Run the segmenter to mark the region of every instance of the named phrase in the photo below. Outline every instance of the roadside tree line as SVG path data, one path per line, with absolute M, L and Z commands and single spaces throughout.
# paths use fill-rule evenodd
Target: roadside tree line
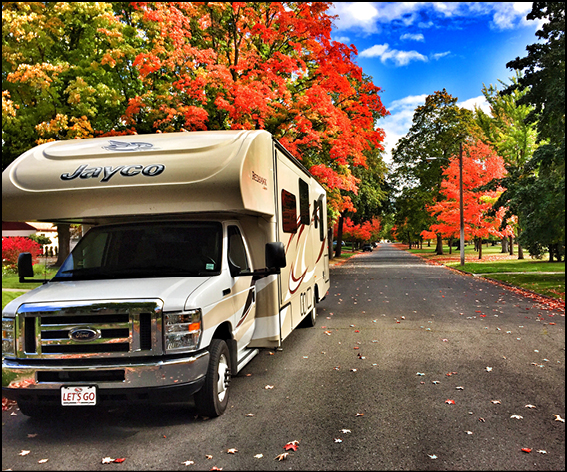
M 478 108 L 472 111 L 459 107 L 456 99 L 444 89 L 428 96 L 424 104 L 416 109 L 410 131 L 398 143 L 393 152 L 392 186 L 398 189 L 395 197 L 393 236 L 410 244 L 436 239 L 436 253 L 443 254 L 443 239 L 449 240 L 450 245 L 460 232 L 459 193 L 459 150 L 462 145 L 465 240 L 474 241 L 481 257 L 482 240 L 501 239 L 504 249 L 516 240 L 519 246 L 518 257 L 523 258 L 522 246 L 534 257 L 541 257 L 548 250 L 550 260 L 562 260 L 565 251 L 565 4 L 553 2 L 534 2 L 532 10 L 526 17 L 531 20 L 545 20 L 536 35 L 540 42 L 527 46 L 528 56 L 510 61 L 505 65 L 516 72 L 509 85 L 500 80 L 501 88 L 492 85 L 483 87 L 482 92 L 490 106 L 490 114 Z

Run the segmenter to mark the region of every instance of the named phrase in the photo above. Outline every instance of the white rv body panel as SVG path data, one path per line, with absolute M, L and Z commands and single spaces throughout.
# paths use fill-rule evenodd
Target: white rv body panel
M 329 287 L 326 193 L 309 172 L 265 131 L 215 131 L 101 138 L 47 143 L 25 152 L 3 172 L 2 207 L 4 221 L 47 221 L 56 223 L 79 223 L 92 230 L 87 232 L 55 279 L 6 305 L 2 319 L 14 320 L 15 352 L 3 358 L 3 390 L 18 399 L 20 385 L 26 385 L 26 391 L 52 392 L 65 385 L 67 376 L 80 385 L 103 368 L 96 361 L 103 358 L 115 376 L 123 375 L 122 383 L 105 377 L 95 383 L 101 391 L 169 389 L 186 386 L 188 392 L 197 392 L 206 383 L 210 346 L 219 338 L 228 344 L 232 374 L 238 372 L 257 352 L 257 348 L 277 348 L 304 318 L 315 315 L 315 303 L 324 298 Z M 97 258 L 122 261 L 118 268 L 147 259 L 145 274 L 81 277 L 77 275 Z M 203 263 L 204 247 L 197 246 L 182 228 L 199 228 L 220 227 L 218 254 Z M 87 346 L 73 339 L 74 332 L 83 328 L 104 338 L 106 332 L 123 330 L 114 342 L 124 344 L 124 351 L 104 351 L 105 343 Z M 183 319 L 191 333 L 198 333 L 198 345 L 185 349 L 169 343 L 169 330 L 176 319 Z M 265 269 L 267 245 L 283 244 L 287 264 L 278 271 Z M 150 241 L 149 250 L 134 249 L 138 233 L 165 235 Z M 199 262 L 201 269 L 185 276 L 168 270 L 184 270 Z M 61 335 L 48 323 L 61 317 Z M 118 320 L 105 327 L 104 316 L 111 313 Z M 35 367 L 27 362 L 30 358 L 42 361 Z M 61 359 L 68 359 L 68 365 L 61 365 Z M 218 244 L 202 240 L 206 246 Z M 160 377 L 153 385 L 150 379 Z

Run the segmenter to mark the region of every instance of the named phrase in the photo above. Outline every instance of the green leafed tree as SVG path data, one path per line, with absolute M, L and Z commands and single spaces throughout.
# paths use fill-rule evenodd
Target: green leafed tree
M 516 206 L 523 230 L 519 240 L 535 256 L 541 256 L 547 246 L 551 260 L 555 259 L 561 260 L 565 253 L 565 4 L 557 2 L 534 2 L 532 10 L 526 17 L 532 20 L 543 20 L 541 28 L 535 33 L 540 42 L 527 46 L 528 55 L 509 62 L 507 67 L 519 70 L 522 74 L 519 80 L 508 87 L 502 94 L 511 94 L 517 90 L 527 89 L 527 93 L 518 100 L 518 104 L 526 104 L 534 107 L 526 118 L 526 123 L 536 123 L 540 145 L 534 152 L 532 157 L 518 173 L 516 181 L 510 181 L 507 187 L 509 199 Z
M 393 154 L 394 171 L 392 177 L 395 187 L 402 192 L 396 196 L 396 210 L 399 215 L 395 222 L 399 235 L 406 221 L 412 221 L 412 230 L 417 234 L 433 225 L 435 222 L 425 209 L 425 204 L 441 199 L 440 190 L 443 170 L 448 166 L 448 158 L 452 155 L 458 153 L 459 145 L 475 128 L 472 111 L 457 106 L 457 100 L 444 89 L 428 96 L 422 106 L 417 107 L 414 114 L 411 128 L 407 134 L 399 140 Z M 441 235 L 437 235 L 436 253 L 443 254 Z M 425 160 L 432 157 L 442 158 L 430 161 Z M 415 205 L 420 201 L 423 205 Z M 422 224 L 422 227 L 415 227 Z

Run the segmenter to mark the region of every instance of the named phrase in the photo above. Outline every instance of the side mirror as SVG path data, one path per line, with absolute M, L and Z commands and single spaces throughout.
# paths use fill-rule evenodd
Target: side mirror
M 272 242 L 266 244 L 265 249 L 265 260 L 267 269 L 277 268 L 281 268 L 286 267 L 286 257 L 284 244 L 281 242 Z
M 32 255 L 28 252 L 20 253 L 18 257 L 18 271 L 19 279 L 20 283 L 29 282 L 23 279 L 26 277 L 32 277 L 34 276 L 32 260 Z

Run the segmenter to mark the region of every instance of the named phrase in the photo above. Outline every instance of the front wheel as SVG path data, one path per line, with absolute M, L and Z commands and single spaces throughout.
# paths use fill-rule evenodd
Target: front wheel
M 229 387 L 231 379 L 231 366 L 229 349 L 225 341 L 221 339 L 213 339 L 209 347 L 210 359 L 204 385 L 195 395 L 195 401 L 198 412 L 201 416 L 214 417 L 220 416 L 226 409 L 229 397 Z

